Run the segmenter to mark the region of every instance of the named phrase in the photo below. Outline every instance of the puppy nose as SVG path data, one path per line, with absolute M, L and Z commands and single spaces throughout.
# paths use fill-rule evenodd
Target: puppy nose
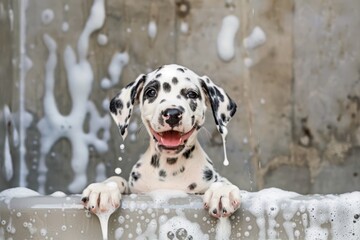
M 162 116 L 166 123 L 172 127 L 176 126 L 180 121 L 182 117 L 182 111 L 178 110 L 180 109 L 172 108 L 168 108 L 170 109 L 167 109 L 162 112 Z

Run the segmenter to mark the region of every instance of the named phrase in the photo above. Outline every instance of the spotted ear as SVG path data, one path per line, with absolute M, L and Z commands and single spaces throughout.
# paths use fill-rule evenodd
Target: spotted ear
M 237 107 L 235 102 L 231 99 L 223 89 L 212 82 L 209 77 L 203 76 L 200 80 L 201 87 L 205 94 L 207 98 L 208 102 L 211 106 L 213 114 L 214 119 L 217 126 L 218 131 L 222 134 L 224 132 L 224 128 L 228 123 L 234 115 Z
M 146 75 L 142 74 L 133 82 L 132 82 L 122 89 L 110 102 L 109 109 L 112 117 L 116 123 L 119 129 L 121 135 L 124 140 L 127 135 L 127 128 L 129 124 L 131 116 L 133 112 L 133 108 L 136 101 L 146 79 Z

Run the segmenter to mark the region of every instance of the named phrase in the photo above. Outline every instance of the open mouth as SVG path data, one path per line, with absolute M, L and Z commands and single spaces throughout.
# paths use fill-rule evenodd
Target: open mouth
M 177 131 L 172 130 L 161 132 L 157 132 L 150 127 L 151 132 L 156 140 L 157 140 L 158 144 L 168 149 L 176 149 L 181 146 L 184 145 L 191 135 L 194 132 L 195 128 L 191 129 L 190 131 L 185 133 Z

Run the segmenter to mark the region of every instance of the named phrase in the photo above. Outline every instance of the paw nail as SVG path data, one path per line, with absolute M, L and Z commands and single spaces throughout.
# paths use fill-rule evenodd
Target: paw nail
M 90 199 L 88 197 L 84 197 L 80 200 L 85 203 Z
M 215 209 L 211 212 L 216 215 L 217 213 L 217 209 Z
M 227 211 L 224 207 L 223 212 L 225 215 L 227 212 Z

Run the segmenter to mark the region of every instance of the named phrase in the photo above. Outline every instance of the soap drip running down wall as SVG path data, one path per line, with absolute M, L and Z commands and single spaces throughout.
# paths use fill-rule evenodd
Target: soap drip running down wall
M 218 1 L 214 0 L 176 1 L 120 1 L 106 0 L 66 1 L 24 0 L 18 1 L 0 0 L 0 29 L 4 34 L 0 37 L 1 49 L 6 57 L 0 59 L 0 171 L 0 190 L 15 186 L 26 186 L 44 193 L 60 190 L 66 192 L 79 192 L 86 184 L 119 173 L 127 179 L 131 167 L 145 149 L 148 140 L 146 132 L 141 126 L 138 111 L 134 114 L 128 139 L 123 143 L 114 124 L 110 120 L 107 108 L 109 101 L 119 89 L 135 79 L 139 75 L 166 63 L 177 63 L 187 66 L 200 74 L 208 75 L 228 92 L 239 105 L 238 112 L 228 126 L 227 151 L 230 166 L 224 166 L 222 140 L 209 113 L 205 130 L 200 133 L 200 139 L 219 172 L 242 189 L 253 190 L 274 186 L 303 193 L 337 193 L 357 190 L 360 182 L 358 157 L 359 152 L 359 87 L 357 81 L 359 77 L 360 45 L 356 38 L 360 18 L 355 10 L 360 8 L 360 3 L 355 0 L 340 3 L 292 1 Z

